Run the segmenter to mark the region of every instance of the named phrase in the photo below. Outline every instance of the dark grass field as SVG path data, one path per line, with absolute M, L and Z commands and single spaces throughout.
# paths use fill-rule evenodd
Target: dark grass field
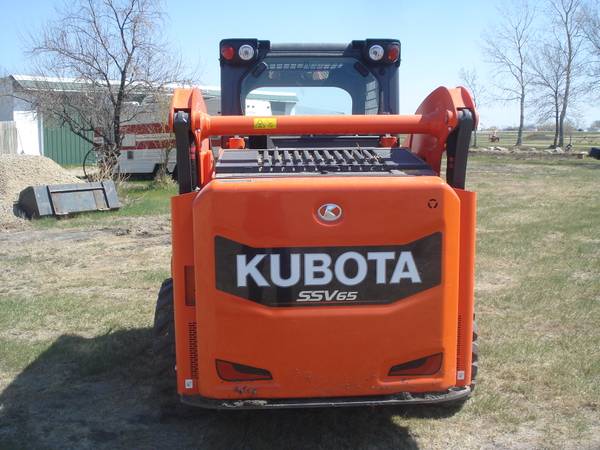
M 344 448 L 377 449 L 404 448 L 600 448 L 600 162 L 592 160 L 525 160 L 477 155 L 471 159 L 467 187 L 479 192 L 476 310 L 480 334 L 480 376 L 475 394 L 460 412 L 437 407 L 375 408 L 241 412 L 190 411 L 175 415 L 161 415 L 152 390 L 150 342 L 154 300 L 162 279 L 168 276 L 170 255 L 168 200 L 174 189 L 133 182 L 122 193 L 127 205 L 120 212 L 101 215 L 85 215 L 69 220 L 45 220 L 26 230 L 0 233 L 0 449 L 129 449 L 190 448 L 249 449 Z

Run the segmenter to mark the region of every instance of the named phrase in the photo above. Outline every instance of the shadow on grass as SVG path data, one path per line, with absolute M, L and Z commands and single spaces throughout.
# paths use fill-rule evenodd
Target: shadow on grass
M 432 407 L 390 408 L 356 408 L 268 411 L 213 411 L 193 409 L 171 417 L 161 416 L 152 389 L 150 344 L 151 334 L 149 328 L 116 332 L 90 339 L 69 335 L 62 336 L 21 373 L 0 395 L 0 449 L 23 448 L 223 448 L 257 449 L 334 448 L 419 448 L 408 428 L 401 425 L 403 417 L 418 417 L 426 419 L 440 419 L 452 413 L 447 410 Z

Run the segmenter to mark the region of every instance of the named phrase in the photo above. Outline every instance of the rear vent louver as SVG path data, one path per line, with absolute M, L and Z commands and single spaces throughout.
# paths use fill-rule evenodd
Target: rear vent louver
M 189 353 L 191 373 L 191 378 L 198 379 L 198 362 L 197 339 L 197 329 L 196 322 L 189 322 L 188 325 L 188 337 Z
M 457 371 L 465 371 L 464 358 L 463 359 L 464 348 L 461 336 L 462 336 L 462 326 L 463 328 L 462 319 L 462 315 L 458 314 L 457 335 Z

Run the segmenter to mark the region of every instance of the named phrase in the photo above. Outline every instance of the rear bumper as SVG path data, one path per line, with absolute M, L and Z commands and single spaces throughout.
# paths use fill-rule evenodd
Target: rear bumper
M 443 392 L 419 393 L 404 393 L 382 396 L 352 397 L 272 399 L 257 399 L 223 400 L 208 398 L 196 395 L 181 395 L 181 401 L 188 405 L 210 409 L 271 409 L 306 408 L 339 407 L 374 406 L 397 405 L 411 405 L 434 404 L 457 401 L 468 398 L 471 393 L 471 388 L 468 386 L 453 388 Z

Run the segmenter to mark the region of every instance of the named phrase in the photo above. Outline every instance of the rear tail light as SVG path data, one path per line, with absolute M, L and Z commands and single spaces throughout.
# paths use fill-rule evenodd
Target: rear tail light
M 370 47 L 368 52 L 369 56 L 370 59 L 374 61 L 379 61 L 383 58 L 384 54 L 384 49 L 381 45 L 375 44 Z
M 387 58 L 388 62 L 393 63 L 397 61 L 399 57 L 400 52 L 400 48 L 399 45 L 393 44 L 388 46 L 387 53 Z
M 388 376 L 404 376 L 427 375 L 433 375 L 440 371 L 443 359 L 443 353 L 439 353 L 433 355 L 396 365 L 390 368 Z
M 267 380 L 271 380 L 272 376 L 270 372 L 264 369 L 258 368 L 221 360 L 216 360 L 216 367 L 218 375 L 220 378 L 226 381 L 244 381 Z
M 251 45 L 245 44 L 239 47 L 238 54 L 239 56 L 242 60 L 247 61 L 251 60 L 254 56 L 255 52 L 254 48 Z
M 227 60 L 231 60 L 234 58 L 235 54 L 235 49 L 230 45 L 223 45 L 221 48 L 221 54 L 223 58 Z

